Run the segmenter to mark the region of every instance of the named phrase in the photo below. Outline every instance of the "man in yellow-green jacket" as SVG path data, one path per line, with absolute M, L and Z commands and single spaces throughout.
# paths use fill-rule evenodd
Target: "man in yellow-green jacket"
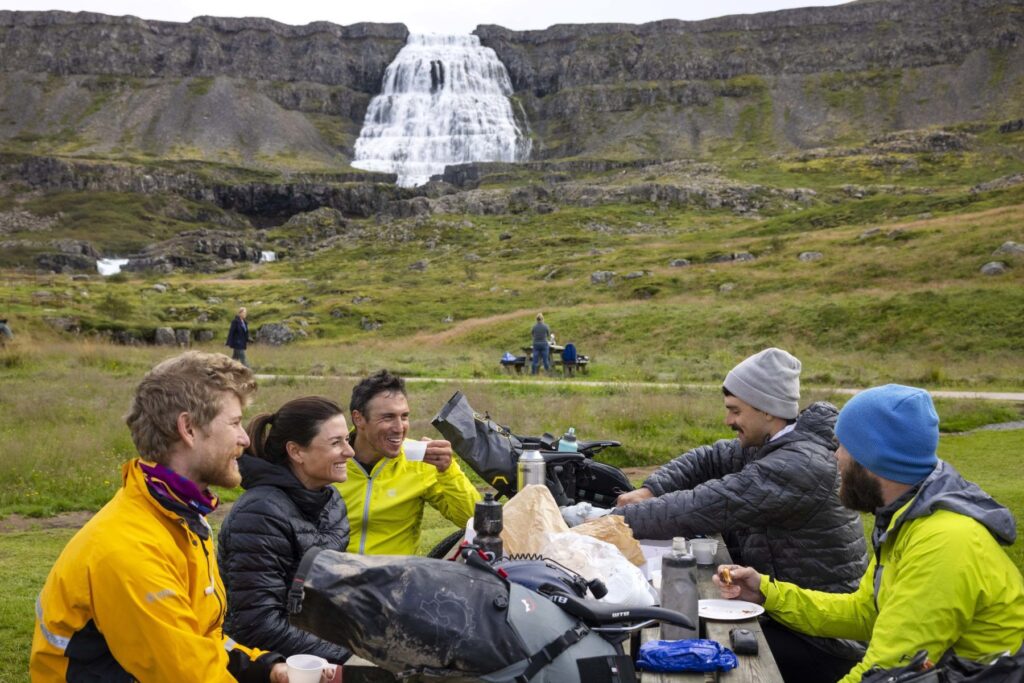
M 451 444 L 444 440 L 407 441 L 410 413 L 404 380 L 384 369 L 361 381 L 354 387 L 350 404 L 353 428 L 349 439 L 356 456 L 347 463 L 348 479 L 337 486 L 345 501 L 351 529 L 348 551 L 363 554 L 416 554 L 419 545 L 424 507 L 428 503 L 458 527 L 463 527 L 472 516 L 480 495 L 453 457 Z M 411 450 L 423 450 L 422 454 L 406 454 L 407 447 Z
M 1003 652 L 1017 652 L 1024 639 L 1024 578 L 1000 546 L 1013 544 L 1016 534 L 1014 515 L 974 484 L 963 479 L 952 466 L 936 458 L 939 420 L 927 391 L 898 385 L 885 385 L 856 394 L 840 412 L 834 431 L 841 446 L 836 450 L 842 476 L 840 498 L 847 507 L 874 514 L 873 555 L 857 590 L 849 594 L 831 594 L 808 590 L 764 576 L 747 567 L 730 567 L 733 584 L 724 586 L 716 576 L 723 597 L 762 602 L 773 619 L 810 635 L 869 640 L 866 656 L 841 679 L 843 683 L 856 683 L 871 666 L 892 667 L 924 648 L 934 663 L 949 653 L 981 662 Z

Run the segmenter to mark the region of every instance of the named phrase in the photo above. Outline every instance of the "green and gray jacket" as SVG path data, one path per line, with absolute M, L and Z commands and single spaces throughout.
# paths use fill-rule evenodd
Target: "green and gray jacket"
M 855 683 L 870 666 L 895 667 L 903 658 L 925 648 L 936 663 L 949 650 L 964 658 L 983 660 L 990 654 L 1020 649 L 1024 635 L 1024 578 L 999 544 L 1012 545 L 1016 535 L 1014 515 L 974 484 L 963 479 L 950 464 L 940 461 L 933 472 L 921 483 L 915 495 L 895 511 L 888 525 L 873 534 L 874 554 L 856 592 L 839 595 L 804 589 L 762 575 L 761 589 L 766 598 L 765 607 L 774 619 L 797 631 L 815 635 L 871 641 L 865 656 L 840 683 Z

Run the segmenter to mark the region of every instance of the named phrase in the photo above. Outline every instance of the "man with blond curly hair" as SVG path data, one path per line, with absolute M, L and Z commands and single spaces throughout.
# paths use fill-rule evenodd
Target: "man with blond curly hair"
M 223 631 L 225 597 L 206 516 L 219 503 L 209 486 L 235 487 L 241 482 L 237 461 L 249 440 L 241 424 L 242 412 L 257 387 L 250 369 L 222 355 L 190 351 L 160 363 L 141 380 L 126 420 L 139 456 L 122 465 L 123 487 L 67 544 L 48 576 L 36 604 L 36 623 L 30 658 L 30 673 L 32 682 L 76 680 L 182 682 L 242 681 L 287 683 L 287 672 L 282 656 L 236 645 Z

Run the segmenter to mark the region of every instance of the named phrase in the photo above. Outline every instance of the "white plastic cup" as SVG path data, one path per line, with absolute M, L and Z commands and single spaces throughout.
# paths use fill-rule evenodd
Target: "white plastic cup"
M 424 459 L 427 442 L 423 441 L 417 441 L 406 439 L 403 443 L 403 448 L 406 461 L 421 461 Z
M 289 683 L 320 683 L 323 670 L 328 664 L 327 660 L 319 656 L 303 654 L 289 656 L 286 661 Z
M 694 557 L 698 565 L 710 565 L 714 563 L 714 558 L 717 551 L 718 541 L 714 539 L 692 539 L 689 541 L 690 551 Z

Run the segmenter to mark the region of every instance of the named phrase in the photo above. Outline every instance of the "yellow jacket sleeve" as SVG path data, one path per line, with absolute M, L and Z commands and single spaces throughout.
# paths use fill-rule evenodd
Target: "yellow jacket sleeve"
M 450 466 L 444 471 L 437 474 L 436 483 L 426 492 L 425 500 L 443 516 L 457 526 L 464 527 L 475 511 L 475 504 L 481 500 L 480 494 L 461 469 L 457 461 L 453 458 Z

